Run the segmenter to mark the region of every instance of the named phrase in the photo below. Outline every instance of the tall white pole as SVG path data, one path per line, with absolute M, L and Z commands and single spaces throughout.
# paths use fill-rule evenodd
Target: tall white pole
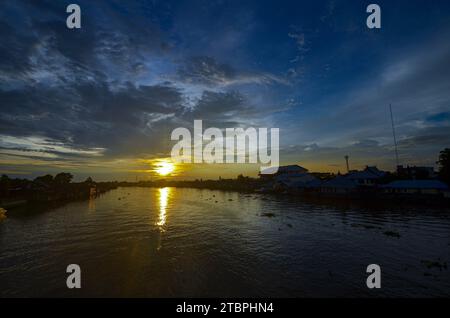
M 399 159 L 397 145 L 396 135 L 394 123 L 393 117 L 392 106 L 393 105 L 389 104 L 391 120 L 393 136 L 394 140 L 395 152 L 396 158 L 396 162 L 397 168 L 399 165 Z

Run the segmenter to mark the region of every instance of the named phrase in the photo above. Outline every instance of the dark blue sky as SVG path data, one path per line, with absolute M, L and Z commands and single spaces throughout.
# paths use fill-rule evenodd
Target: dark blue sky
M 94 1 L 2 1 L 0 13 L 0 171 L 13 175 L 31 175 L 64 169 L 83 175 L 98 173 L 110 177 L 126 176 L 145 171 L 151 159 L 166 157 L 170 152 L 170 131 L 177 126 L 190 127 L 194 119 L 203 119 L 208 127 L 280 127 L 281 162 L 299 163 L 311 170 L 333 171 L 344 170 L 344 155 L 349 154 L 352 167 L 359 168 L 367 164 L 391 170 L 395 165 L 388 105 L 392 102 L 397 129 L 401 162 L 407 164 L 434 165 L 439 151 L 450 144 L 450 1 L 376 1 L 382 8 L 382 29 L 373 31 L 366 27 L 368 1 L 101 1 Z M 65 27 L 66 5 L 75 2 L 82 8 L 82 29 L 70 30 Z M 229 175 L 243 169 L 254 174 L 255 167 L 229 169 Z M 190 175 L 207 173 L 200 169 Z

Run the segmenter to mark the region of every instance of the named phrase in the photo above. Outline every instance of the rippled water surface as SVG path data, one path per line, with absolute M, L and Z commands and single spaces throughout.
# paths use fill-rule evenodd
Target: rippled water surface
M 192 296 L 259 296 L 300 297 L 333 296 L 345 297 L 386 296 L 450 296 L 450 272 L 446 265 L 450 260 L 450 211 L 441 209 L 393 207 L 366 207 L 354 205 L 307 202 L 287 196 L 280 197 L 194 189 L 119 188 L 90 201 L 76 202 L 42 213 L 29 213 L 25 216 L 12 215 L 0 224 L 0 296 L 130 296 L 141 297 Z M 366 266 L 372 263 L 380 264 L 382 271 L 382 289 L 370 291 L 366 286 Z M 73 263 L 80 265 L 82 270 L 82 287 L 79 291 L 66 289 L 66 266 Z

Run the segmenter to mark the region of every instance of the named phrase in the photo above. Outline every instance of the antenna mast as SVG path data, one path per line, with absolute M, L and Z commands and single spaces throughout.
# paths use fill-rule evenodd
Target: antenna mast
M 396 158 L 396 162 L 397 168 L 399 165 L 399 159 L 397 145 L 396 135 L 394 123 L 393 117 L 392 106 L 393 105 L 389 104 L 392 129 L 394 141 L 395 151 Z
M 349 173 L 350 172 L 349 167 L 349 156 L 347 155 L 344 157 L 346 161 L 346 165 L 347 173 Z

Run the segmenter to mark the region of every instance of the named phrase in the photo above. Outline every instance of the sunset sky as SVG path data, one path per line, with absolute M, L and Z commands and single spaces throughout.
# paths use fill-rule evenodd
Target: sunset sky
M 7 0 L 0 3 L 0 174 L 29 178 L 47 173 L 72 172 L 78 181 L 90 176 L 97 180 L 129 180 L 154 178 L 160 161 L 169 157 L 174 142 L 170 140 L 171 131 L 178 126 L 191 129 L 194 119 L 203 119 L 203 127 L 273 127 L 280 128 L 280 159 L 283 164 L 299 164 L 312 171 L 345 171 L 344 155 L 349 155 L 352 169 L 374 164 L 383 169 L 394 170 L 395 162 L 389 107 L 392 102 L 398 138 L 400 162 L 404 164 L 434 166 L 440 150 L 450 145 L 450 1 L 445 1 L 216 1 L 117 1 L 113 0 L 83 1 L 25 1 Z M 233 177 L 240 173 L 255 176 L 259 165 L 199 165 L 180 166 L 168 176 L 180 179 Z M 366 5 L 377 2 L 382 8 L 382 29 L 373 31 L 366 27 Z M 82 11 L 82 28 L 70 30 L 66 26 L 66 5 L 78 3 Z

